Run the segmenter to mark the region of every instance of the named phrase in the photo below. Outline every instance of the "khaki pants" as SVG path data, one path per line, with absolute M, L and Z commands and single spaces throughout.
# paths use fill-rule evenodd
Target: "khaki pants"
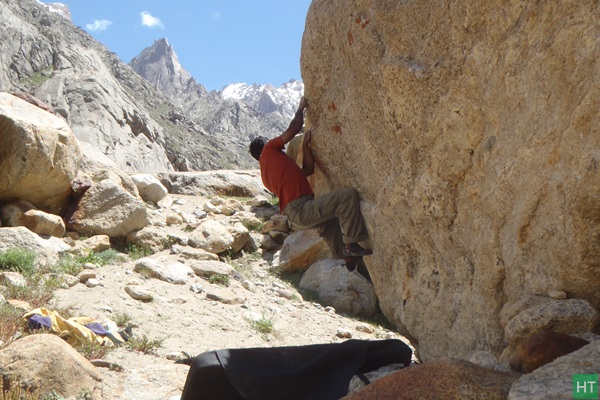
M 304 196 L 294 200 L 286 205 L 283 212 L 287 217 L 290 225 L 293 229 L 302 230 L 316 228 L 336 258 L 342 258 L 342 248 L 345 243 L 356 243 L 368 239 L 368 232 L 360 210 L 359 195 L 355 189 L 347 189 L 326 194 L 317 198 L 310 196 Z

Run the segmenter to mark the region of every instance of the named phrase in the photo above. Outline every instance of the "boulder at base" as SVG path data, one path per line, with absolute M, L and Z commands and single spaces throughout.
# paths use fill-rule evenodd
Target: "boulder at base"
M 12 343 L 0 351 L 0 375 L 7 377 L 9 381 L 31 389 L 38 390 L 43 394 L 47 393 L 53 390 L 58 394 L 64 397 L 80 395 L 84 390 L 92 391 L 98 384 L 101 378 L 93 365 L 66 342 L 57 336 L 49 334 L 37 334 L 26 336 Z
M 41 210 L 57 214 L 65 210 L 71 191 L 70 183 L 76 176 L 81 160 L 81 153 L 76 139 L 65 121 L 58 117 L 8 93 L 0 93 L 0 204 L 16 200 L 26 200 Z

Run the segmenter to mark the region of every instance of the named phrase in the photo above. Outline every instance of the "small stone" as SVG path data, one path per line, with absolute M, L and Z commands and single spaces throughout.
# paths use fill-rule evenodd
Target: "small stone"
M 284 285 L 276 281 L 275 280 L 272 284 L 273 286 L 277 288 L 284 289 L 285 287 Z
M 27 286 L 27 282 L 25 278 L 19 273 L 17 272 L 8 271 L 0 273 L 0 283 L 7 283 L 10 285 L 19 287 L 23 287 Z
M 183 354 L 180 352 L 171 352 L 166 355 L 166 359 L 173 361 L 175 361 L 181 358 L 182 358 Z
M 252 292 L 254 292 L 255 288 L 254 284 L 251 282 L 247 280 L 246 280 L 242 282 L 242 287 L 243 287 L 248 290 Z
M 207 292 L 206 299 L 215 300 L 225 304 L 241 304 L 245 302 L 241 297 L 237 296 L 234 292 L 226 288 L 221 288 L 217 289 L 213 289 Z
M 85 281 L 85 285 L 90 288 L 93 288 L 99 285 L 100 285 L 99 279 L 91 278 Z
M 186 200 L 182 198 L 178 198 L 175 202 L 175 204 L 179 205 L 183 205 L 187 204 L 187 201 Z
M 32 309 L 31 305 L 28 302 L 20 300 L 14 299 L 11 299 L 7 300 L 7 303 L 14 308 L 20 309 L 26 311 L 28 311 Z
M 373 333 L 373 329 L 367 324 L 363 323 L 356 325 L 356 330 L 364 333 L 371 334 Z
M 197 218 L 202 219 L 206 218 L 207 214 L 205 211 L 201 210 L 195 210 L 193 213 Z
M 115 311 L 109 306 L 101 306 L 99 309 L 102 311 L 109 312 L 107 313 L 112 313 Z
M 395 339 L 396 337 L 396 335 L 392 332 L 387 332 L 385 335 L 385 339 Z
M 182 217 L 178 214 L 174 213 L 169 213 L 166 217 L 166 223 L 171 226 L 174 225 L 180 225 L 184 222 Z
M 96 273 L 92 271 L 85 271 L 79 274 L 79 282 L 81 283 L 85 283 L 90 279 L 95 279 L 96 277 Z
M 97 267 L 95 264 L 91 263 L 88 262 L 83 265 L 83 269 L 89 270 L 93 270 L 98 268 Z
M 289 300 L 294 296 L 294 292 L 292 290 L 284 289 L 280 289 L 276 291 L 279 296 L 285 298 Z
M 205 211 L 208 213 L 220 214 L 221 212 L 221 208 L 209 202 L 208 202 L 204 204 L 203 209 Z
M 204 291 L 203 287 L 197 284 L 192 284 L 190 287 L 190 291 L 192 291 L 194 293 L 199 294 L 203 292 Z
M 549 292 L 549 297 L 554 299 L 559 300 L 565 299 L 567 298 L 567 294 L 563 291 L 555 290 Z
M 133 299 L 145 302 L 148 302 L 153 300 L 153 298 L 152 294 L 142 288 L 138 286 L 127 286 L 126 285 L 125 290 Z
M 352 331 L 348 329 L 342 328 L 338 328 L 337 331 L 336 336 L 341 338 L 345 338 L 349 339 L 352 338 Z
M 335 308 L 331 306 L 326 306 L 324 310 L 325 312 L 335 314 L 336 312 Z

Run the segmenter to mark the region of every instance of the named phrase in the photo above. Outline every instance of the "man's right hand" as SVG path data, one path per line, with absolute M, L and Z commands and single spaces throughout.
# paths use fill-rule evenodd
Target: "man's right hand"
M 299 110 L 303 110 L 308 107 L 308 104 L 305 97 L 303 96 L 302 95 L 298 109 Z

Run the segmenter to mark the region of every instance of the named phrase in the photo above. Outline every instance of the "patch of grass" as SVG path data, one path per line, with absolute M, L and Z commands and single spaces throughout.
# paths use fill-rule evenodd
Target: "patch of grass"
M 262 334 L 268 334 L 273 332 L 274 328 L 274 323 L 271 317 L 267 316 L 263 313 L 261 318 L 256 320 L 252 319 L 247 320 L 251 327 L 258 332 Z
M 105 357 L 110 351 L 114 349 L 113 347 L 103 346 L 97 343 L 82 342 L 78 342 L 74 344 L 73 343 L 73 347 L 88 360 L 101 359 Z
M 151 255 L 153 253 L 151 249 L 147 247 L 131 244 L 130 244 L 126 247 L 126 251 L 129 256 L 131 260 L 137 260 L 144 257 Z
M 117 251 L 111 248 L 97 253 L 92 251 L 88 254 L 77 257 L 67 253 L 61 255 L 58 263 L 51 268 L 49 272 L 64 273 L 71 275 L 76 276 L 83 270 L 86 263 L 90 263 L 100 267 L 118 261 L 121 256 Z
M 271 204 L 271 206 L 278 206 L 279 204 L 279 199 L 277 197 L 273 197 L 268 199 L 269 204 Z
M 50 79 L 53 71 L 53 67 L 54 66 L 50 65 L 35 73 L 29 77 L 20 80 L 20 83 L 36 88 L 42 85 L 46 81 Z
M 196 228 L 195 226 L 188 224 L 183 228 L 184 232 L 193 232 Z
M 21 317 L 23 312 L 11 306 L 5 304 L 0 306 L 0 342 L 3 342 L 5 346 L 8 345 L 15 333 L 19 331 L 23 328 L 23 322 Z M 1 349 L 3 346 L 0 346 Z
M 35 267 L 36 254 L 31 250 L 23 248 L 11 248 L 0 251 L 0 270 L 18 272 L 25 275 L 30 275 L 34 273 L 36 268 Z
M 135 336 L 129 339 L 126 343 L 126 345 L 129 349 L 141 352 L 145 354 L 153 354 L 155 350 L 161 347 L 165 339 L 155 339 L 157 340 L 149 339 L 146 335 L 140 336 L 142 337 Z
M 34 308 L 45 306 L 49 302 L 52 297 L 52 287 L 46 286 L 46 279 L 41 275 L 32 275 L 26 278 L 26 285 L 22 286 L 7 284 L 4 296 L 8 299 L 15 299 L 25 301 L 29 303 Z
M 230 281 L 228 276 L 221 275 L 217 274 L 213 274 L 209 276 L 209 282 L 213 284 L 217 284 L 223 286 L 229 286 Z
M 115 314 L 113 319 L 115 323 L 118 327 L 125 327 L 130 324 L 131 320 L 132 322 L 132 318 L 129 314 L 125 313 L 121 313 L 119 312 Z
M 113 263 L 119 258 L 119 254 L 116 250 L 112 249 L 107 249 L 97 253 L 95 252 L 91 252 L 88 254 L 77 258 L 77 261 L 82 264 L 82 265 L 86 263 L 90 263 L 94 264 L 98 266 L 102 266 Z

